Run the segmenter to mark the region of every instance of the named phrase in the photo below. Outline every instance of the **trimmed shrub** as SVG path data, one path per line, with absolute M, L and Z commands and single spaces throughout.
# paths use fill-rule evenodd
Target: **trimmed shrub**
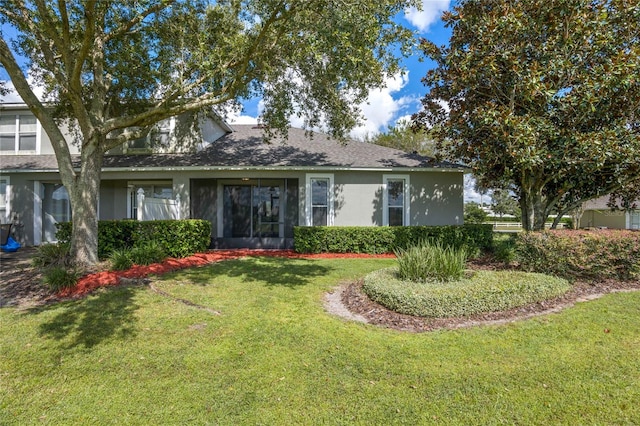
M 204 220 L 160 220 L 158 221 L 140 221 L 135 229 L 133 237 L 134 246 L 144 244 L 148 242 L 156 242 L 163 248 L 167 256 L 179 258 L 186 257 L 198 252 L 202 252 L 207 250 L 210 244 L 211 228 L 211 222 Z
M 417 245 L 426 240 L 443 243 L 443 245 L 466 249 L 470 256 L 475 256 L 481 252 L 491 248 L 493 236 L 492 225 L 478 224 L 467 224 L 459 226 L 437 226 L 371 227 L 294 227 L 294 249 L 300 253 L 320 253 L 324 252 L 345 253 L 367 253 L 372 254 L 391 253 L 399 249 L 405 249 Z
M 76 270 L 67 268 L 63 266 L 53 266 L 46 269 L 43 273 L 43 281 L 46 286 L 53 291 L 57 292 L 63 289 L 74 287 L 77 283 L 80 274 Z
M 426 242 L 416 246 L 412 247 L 406 250 L 398 249 L 396 253 L 399 268 L 398 275 L 400 279 L 418 282 L 425 282 L 434 281 L 445 282 L 460 279 L 464 273 L 467 256 L 466 252 L 464 248 L 458 249 L 451 247 L 445 247 L 439 242 L 433 244 Z
M 398 268 L 388 268 L 369 273 L 364 280 L 363 290 L 371 299 L 396 312 L 416 316 L 434 318 L 464 317 L 484 313 L 502 311 L 550 299 L 564 294 L 571 287 L 566 280 L 541 274 L 516 271 L 476 271 L 472 277 L 446 283 L 419 283 L 398 279 Z
M 640 279 L 640 233 L 633 231 L 609 230 L 597 230 L 593 231 L 551 231 L 522 233 L 517 237 L 516 252 L 517 258 L 523 270 L 558 275 L 566 278 L 596 280 L 611 278 L 626 280 Z
M 205 220 L 190 219 L 184 220 L 140 221 L 132 220 L 98 221 L 98 255 L 100 259 L 107 259 L 113 250 L 130 249 L 135 245 L 139 245 L 149 241 L 156 241 L 163 247 L 169 257 L 185 257 L 198 252 L 206 251 L 210 245 L 211 223 Z M 58 241 L 68 243 L 71 238 L 72 222 L 57 223 L 58 230 L 56 234 Z

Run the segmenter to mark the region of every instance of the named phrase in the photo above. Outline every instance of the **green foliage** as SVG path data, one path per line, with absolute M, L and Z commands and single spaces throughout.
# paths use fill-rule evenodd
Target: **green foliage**
M 483 210 L 480 206 L 476 204 L 471 202 L 464 205 L 464 219 L 465 223 L 474 224 L 480 224 L 486 221 L 487 217 L 488 217 L 488 213 Z
M 513 187 L 522 207 L 523 228 L 527 230 L 543 230 L 546 217 L 554 210 L 564 214 L 587 200 L 640 181 L 640 74 L 640 51 L 637 47 L 640 30 L 640 9 L 633 0 L 582 0 L 558 2 L 545 0 L 497 1 L 470 0 L 461 2 L 449 13 L 443 14 L 443 21 L 453 30 L 450 42 L 445 48 L 424 40 L 422 46 L 425 56 L 438 64 L 424 79 L 428 92 L 423 100 L 424 109 L 414 116 L 416 126 L 433 130 L 439 143 L 438 149 L 444 156 L 468 164 L 486 187 Z
M 420 283 L 399 279 L 397 268 L 388 268 L 373 272 L 364 278 L 363 291 L 373 300 L 394 311 L 409 315 L 436 318 L 461 317 L 510 309 L 546 300 L 564 294 L 570 287 L 569 283 L 563 279 L 540 274 L 512 271 L 477 271 L 471 277 L 445 283 Z
M 134 264 L 139 265 L 148 265 L 161 262 L 167 257 L 166 251 L 161 243 L 156 241 L 150 240 L 135 246 L 129 250 L 129 257 Z
M 373 136 L 368 136 L 364 138 L 364 142 L 397 149 L 408 153 L 412 153 L 416 152 L 422 155 L 433 157 L 436 155 L 436 143 L 431 136 L 430 131 L 421 129 L 412 129 L 409 122 L 402 122 L 395 126 L 389 126 L 386 133 L 378 133 Z
M 211 228 L 211 222 L 204 220 L 192 220 L 172 220 L 150 221 L 138 222 L 133 235 L 134 245 L 139 245 L 146 242 L 155 242 L 162 247 L 168 256 L 180 258 L 185 257 L 197 252 L 202 252 L 207 250 L 210 244 Z
M 497 189 L 493 191 L 491 199 L 491 208 L 493 212 L 497 214 L 501 217 L 506 214 L 512 215 L 517 217 L 521 216 L 520 208 L 516 200 L 508 190 L 501 189 Z
M 126 270 L 132 267 L 133 264 L 130 253 L 130 249 L 114 249 L 110 254 L 108 259 L 111 265 L 111 270 L 115 271 L 122 270 Z
M 74 287 L 77 283 L 80 274 L 76 270 L 63 266 L 51 266 L 43 271 L 43 282 L 52 291 L 56 292 L 66 288 Z
M 101 259 L 107 258 L 115 250 L 128 249 L 136 245 L 140 245 L 146 242 L 154 241 L 161 245 L 168 256 L 173 257 L 186 257 L 194 253 L 206 251 L 210 245 L 211 223 L 205 220 L 190 219 L 186 220 L 140 221 L 132 220 L 98 221 L 98 251 Z M 55 237 L 59 240 L 67 243 L 71 237 L 71 222 L 57 223 L 58 230 Z
M 516 260 L 516 235 L 509 233 L 500 234 L 494 235 L 492 253 L 496 260 L 503 262 L 508 264 Z
M 518 235 L 516 249 L 517 259 L 524 270 L 553 274 L 573 279 L 577 278 L 582 279 L 597 280 L 613 278 L 623 280 L 629 280 L 640 279 L 640 233 L 631 231 L 600 230 L 596 231 L 554 231 L 522 233 Z
M 467 224 L 461 226 L 416 226 L 394 227 L 294 227 L 294 247 L 297 252 L 304 253 L 320 253 L 324 252 L 345 253 L 390 253 L 398 249 L 404 249 L 417 245 L 426 240 L 441 243 L 445 246 L 452 246 L 458 248 L 465 248 L 469 256 L 476 256 L 482 251 L 489 249 L 492 245 L 493 234 L 491 225 Z
M 5 32 L 0 40 L 0 63 L 21 97 L 38 118 L 54 146 L 61 180 L 68 191 L 75 220 L 84 224 L 75 230 L 72 255 L 77 263 L 97 262 L 95 215 L 104 154 L 126 142 L 147 136 L 160 121 L 177 116 L 190 122 L 184 127 L 191 131 L 174 139 L 186 149 L 195 149 L 199 119 L 214 106 L 229 106 L 243 99 L 259 97 L 264 101 L 263 117 L 267 137 L 287 134 L 293 111 L 303 118 L 308 129 L 325 122 L 331 136 L 343 140 L 362 114 L 358 105 L 365 101 L 371 89 L 383 86 L 386 78 L 400 71 L 400 56 L 409 56 L 414 44 L 413 33 L 396 22 L 396 16 L 407 8 L 418 5 L 417 0 L 352 0 L 348 2 L 329 2 L 325 0 L 290 2 L 274 0 L 222 1 L 195 0 L 122 2 L 49 2 L 45 5 L 17 0 L 0 0 L 0 11 L 20 11 L 0 14 L 0 23 L 16 31 Z M 66 138 L 57 124 L 65 118 L 81 149 L 80 164 L 69 153 Z M 47 93 L 53 94 L 54 103 L 41 104 L 29 83 L 27 70 Z
M 54 266 L 67 266 L 69 262 L 69 245 L 65 243 L 59 243 L 55 244 L 44 244 L 38 247 L 32 259 L 32 266 L 39 268 L 44 268 Z
M 459 279 L 464 275 L 467 254 L 464 248 L 458 249 L 451 247 L 445 247 L 439 242 L 434 243 L 424 242 L 419 245 L 409 248 L 405 250 L 401 249 L 396 250 L 396 254 L 398 263 L 398 275 L 401 280 L 405 280 L 417 282 L 446 282 Z

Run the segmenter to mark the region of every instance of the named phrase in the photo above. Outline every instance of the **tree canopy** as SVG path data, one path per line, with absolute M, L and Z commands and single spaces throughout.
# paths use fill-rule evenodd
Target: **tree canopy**
M 0 0 L 0 24 L 14 27 L 18 36 L 10 40 L 6 32 L 0 40 L 0 60 L 18 93 L 37 117 L 51 140 L 58 162 L 62 182 L 68 190 L 73 214 L 72 253 L 76 263 L 94 263 L 97 259 L 97 196 L 104 153 L 126 141 L 145 136 L 154 124 L 166 118 L 187 112 L 197 112 L 256 96 L 262 97 L 265 105 L 263 120 L 270 132 L 286 133 L 290 115 L 302 115 L 308 128 L 324 124 L 331 135 L 340 139 L 356 124 L 360 113 L 356 106 L 365 99 L 370 89 L 382 85 L 385 77 L 393 75 L 399 69 L 398 54 L 407 54 L 413 34 L 393 21 L 396 14 L 417 3 L 413 0 L 141 0 L 137 1 L 77 0 Z M 77 142 L 81 149 L 80 170 L 73 169 L 69 148 L 59 126 L 65 121 L 76 130 Z M 45 105 L 37 98 L 28 82 L 28 76 L 45 88 L 51 102 Z M 26 63 L 19 63 L 19 56 L 26 58 Z
M 411 153 L 415 152 L 423 155 L 432 157 L 436 155 L 435 147 L 437 143 L 431 138 L 430 131 L 422 129 L 412 129 L 409 121 L 400 121 L 394 126 L 389 126 L 386 132 L 379 133 L 372 136 L 368 135 L 362 141 L 396 149 Z
M 486 187 L 513 187 L 519 199 L 524 229 L 542 229 L 549 214 L 555 209 L 561 215 L 589 199 L 613 192 L 640 180 L 640 6 L 636 0 L 570 0 L 561 2 L 541 0 L 464 0 L 450 13 L 445 13 L 443 20 L 452 30 L 450 45 L 440 47 L 426 40 L 421 43 L 424 54 L 438 65 L 422 79 L 429 90 L 423 100 L 424 110 L 414 116 L 414 126 L 434 129 L 443 155 L 468 163 Z

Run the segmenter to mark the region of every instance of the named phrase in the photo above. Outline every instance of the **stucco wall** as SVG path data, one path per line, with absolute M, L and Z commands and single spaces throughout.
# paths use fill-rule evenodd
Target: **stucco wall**
M 583 215 L 580 222 L 580 227 L 604 227 L 612 229 L 625 229 L 626 221 L 625 213 L 621 211 L 617 212 L 594 210 L 588 210 Z

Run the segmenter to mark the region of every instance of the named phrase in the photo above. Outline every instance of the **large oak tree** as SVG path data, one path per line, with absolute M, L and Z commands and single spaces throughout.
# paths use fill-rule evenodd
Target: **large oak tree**
M 549 214 L 554 210 L 562 214 L 570 211 L 586 200 L 636 185 L 640 177 L 640 6 L 636 0 L 463 0 L 453 11 L 442 16 L 446 24 L 453 29 L 449 47 L 439 47 L 425 39 L 422 43 L 423 52 L 438 65 L 422 79 L 429 90 L 423 100 L 424 110 L 414 116 L 416 127 L 433 127 L 441 143 L 440 152 L 470 165 L 485 187 L 513 187 L 520 201 L 524 229 L 541 230 Z
M 395 15 L 416 2 L 412 0 L 148 0 L 127 1 L 105 0 L 0 0 L 0 23 L 13 27 L 18 36 L 10 40 L 6 32 L 0 41 L 0 61 L 19 94 L 42 124 L 53 144 L 62 182 L 69 192 L 73 221 L 71 254 L 76 264 L 91 264 L 97 261 L 97 207 L 102 164 L 105 152 L 129 140 L 144 136 L 154 124 L 171 116 L 223 105 L 253 96 L 261 96 L 266 106 L 263 119 L 270 129 L 285 132 L 292 114 L 303 114 L 309 128 L 325 122 L 331 135 L 339 138 L 357 123 L 359 112 L 356 106 L 365 99 L 369 90 L 380 85 L 398 70 L 397 52 L 407 53 L 411 43 L 411 33 L 394 22 Z M 81 151 L 79 169 L 74 168 L 68 145 L 59 128 L 63 121 L 74 126 Z M 46 90 L 53 102 L 43 105 L 27 82 L 28 73 Z

